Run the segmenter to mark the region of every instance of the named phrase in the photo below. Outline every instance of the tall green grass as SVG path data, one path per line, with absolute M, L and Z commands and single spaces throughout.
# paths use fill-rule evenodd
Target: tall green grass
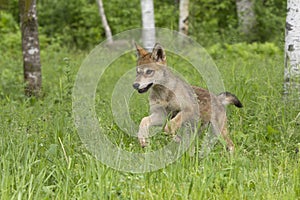
M 135 174 L 117 171 L 104 165 L 89 153 L 79 139 L 72 117 L 71 91 L 77 71 L 86 54 L 85 52 L 69 52 L 63 48 L 58 51 L 50 48 L 42 53 L 43 77 L 43 96 L 39 99 L 23 97 L 22 66 L 21 55 L 11 54 L 5 51 L 0 61 L 0 103 L 1 107 L 0 118 L 0 199 L 231 199 L 300 199 L 300 152 L 300 129 L 299 102 L 286 102 L 282 96 L 283 70 L 283 57 L 281 52 L 264 46 L 255 47 L 245 45 L 237 46 L 223 47 L 216 51 L 212 47 L 211 52 L 222 75 L 227 90 L 237 95 L 245 106 L 241 109 L 228 106 L 229 128 L 237 151 L 231 156 L 220 141 L 208 156 L 202 159 L 185 153 L 179 160 L 163 169 L 151 173 Z M 99 120 L 107 132 L 108 137 L 114 142 L 136 151 L 141 151 L 136 140 L 121 132 L 114 123 L 110 109 L 110 97 L 113 85 L 124 72 L 136 64 L 133 55 L 126 55 L 116 60 L 106 72 L 103 78 L 101 88 L 98 88 L 95 106 Z M 130 106 L 133 120 L 138 123 L 141 118 L 147 114 L 147 95 L 134 94 Z M 189 81 L 194 84 L 202 85 L 201 79 L 179 65 L 175 68 Z M 158 135 L 153 138 L 153 148 L 166 140 L 166 136 Z M 201 146 L 201 138 L 196 141 L 196 145 Z

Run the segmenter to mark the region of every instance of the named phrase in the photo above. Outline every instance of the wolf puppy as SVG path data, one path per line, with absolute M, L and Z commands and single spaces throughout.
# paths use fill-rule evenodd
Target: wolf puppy
M 204 89 L 195 86 L 191 86 L 173 74 L 171 70 L 167 67 L 165 51 L 158 42 L 154 47 L 152 52 L 148 52 L 140 46 L 136 45 L 138 57 L 136 71 L 136 79 L 132 86 L 140 93 L 144 93 L 150 90 L 149 102 L 150 104 L 150 115 L 142 119 L 139 127 L 138 138 L 141 145 L 144 148 L 147 144 L 146 138 L 147 139 L 149 135 L 149 126 L 163 125 L 167 117 L 171 120 L 164 126 L 164 131 L 171 134 L 175 134 L 176 130 L 186 123 L 201 122 L 201 128 L 206 127 L 210 122 L 214 134 L 221 134 L 227 144 L 227 149 L 230 151 L 234 151 L 234 144 L 228 136 L 226 125 L 227 118 L 226 117 L 225 105 L 232 104 L 238 107 L 242 107 L 241 103 L 236 96 L 228 92 L 224 92 L 217 96 Z

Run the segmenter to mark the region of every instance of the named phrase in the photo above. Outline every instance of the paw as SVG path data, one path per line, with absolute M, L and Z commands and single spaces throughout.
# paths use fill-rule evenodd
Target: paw
M 168 133 L 169 134 L 174 134 L 175 132 L 173 128 L 172 129 L 172 124 L 171 123 L 167 123 L 164 128 L 164 132 Z
M 146 147 L 147 146 L 147 142 L 145 138 L 139 138 L 139 142 L 142 148 Z
M 180 143 L 182 140 L 180 136 L 176 135 L 173 137 L 173 139 L 176 143 Z
M 170 128 L 168 124 L 166 124 L 166 126 L 164 128 L 164 132 L 169 133 L 171 132 Z
M 176 132 L 180 127 L 176 122 L 171 120 L 172 121 L 170 121 L 165 125 L 164 130 L 165 132 L 170 134 L 175 135 Z
M 234 146 L 232 145 L 228 145 L 226 148 L 229 153 L 234 153 Z

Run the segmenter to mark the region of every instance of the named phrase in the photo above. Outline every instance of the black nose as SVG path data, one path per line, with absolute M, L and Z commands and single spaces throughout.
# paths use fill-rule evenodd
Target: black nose
M 139 83 L 134 83 L 133 86 L 134 89 L 138 89 L 140 85 Z

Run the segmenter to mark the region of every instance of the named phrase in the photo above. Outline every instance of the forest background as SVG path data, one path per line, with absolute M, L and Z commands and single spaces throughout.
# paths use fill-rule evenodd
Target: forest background
M 86 149 L 79 137 L 72 116 L 72 91 L 77 72 L 84 59 L 95 46 L 106 39 L 99 15 L 96 0 L 37 0 L 40 48 L 43 82 L 42 95 L 38 98 L 25 96 L 23 71 L 19 8 L 17 0 L 10 0 L 0 5 L 0 104 L 1 108 L 0 117 L 0 199 L 273 199 L 300 199 L 300 170 L 299 166 L 300 126 L 299 101 L 286 102 L 283 97 L 284 51 L 285 25 L 287 1 L 279 0 L 268 0 L 254 1 L 255 25 L 250 35 L 245 36 L 240 32 L 236 4 L 236 0 L 190 0 L 189 30 L 188 35 L 204 47 L 215 61 L 222 76 L 226 89 L 237 95 L 244 105 L 243 109 L 228 108 L 229 129 L 236 148 L 235 154 L 229 155 L 221 140 L 209 155 L 203 159 L 185 154 L 173 164 L 154 172 L 139 174 L 118 171 L 107 166 L 96 159 Z M 113 86 L 124 73 L 135 66 L 136 58 L 133 53 L 120 58 L 113 63 L 101 79 L 101 87 L 97 88 L 96 105 L 97 116 L 108 137 L 117 146 L 133 151 L 142 152 L 136 140 L 120 130 L 114 122 L 110 106 Z M 140 0 L 123 1 L 117 0 L 103 1 L 107 20 L 114 35 L 123 31 L 141 27 L 142 21 Z M 175 0 L 154 1 L 155 26 L 178 31 L 179 2 Z M 148 112 L 147 95 L 134 94 L 129 103 L 132 118 L 137 124 Z M 169 63 L 191 83 L 206 88 L 205 83 L 195 73 L 187 63 L 175 57 Z M 152 150 L 158 149 L 171 139 L 166 136 L 157 134 L 153 139 Z M 201 138 L 195 143 L 201 145 Z

